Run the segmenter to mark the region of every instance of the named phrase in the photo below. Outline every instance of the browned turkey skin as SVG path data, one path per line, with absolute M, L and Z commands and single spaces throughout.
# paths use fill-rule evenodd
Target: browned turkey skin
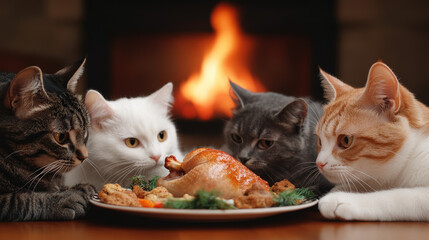
M 230 199 L 241 195 L 255 183 L 259 183 L 264 188 L 269 190 L 269 186 L 267 182 L 263 180 L 231 156 L 223 151 L 206 148 L 199 148 L 189 153 L 184 159 L 182 163 L 176 160 L 174 156 L 170 156 L 166 158 L 165 167 L 170 170 L 170 174 L 158 180 L 158 186 L 163 186 L 176 197 L 180 197 L 186 194 L 194 195 L 197 191 L 202 189 L 208 191 L 217 191 L 222 198 Z

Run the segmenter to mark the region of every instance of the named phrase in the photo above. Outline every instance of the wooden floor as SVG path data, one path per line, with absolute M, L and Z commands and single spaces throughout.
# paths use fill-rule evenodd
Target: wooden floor
M 46 240 L 52 239 L 71 240 L 87 240 L 101 239 L 105 240 L 134 239 L 164 239 L 173 240 L 178 239 L 185 240 L 189 239 L 204 240 L 214 239 L 218 240 L 259 239 L 305 239 L 336 240 L 361 239 L 368 240 L 375 239 L 379 240 L 408 239 L 429 239 L 429 224 L 416 222 L 340 222 L 324 220 L 315 207 L 309 209 L 287 213 L 271 217 L 249 221 L 227 222 L 195 222 L 173 221 L 163 221 L 120 213 L 116 213 L 112 211 L 103 209 L 93 209 L 88 219 L 75 221 L 41 222 L 0 223 L 0 239 L 8 239 L 13 240 L 17 239 Z

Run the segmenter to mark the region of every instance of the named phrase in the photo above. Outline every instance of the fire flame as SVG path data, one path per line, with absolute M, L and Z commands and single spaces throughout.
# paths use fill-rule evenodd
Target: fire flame
M 246 66 L 244 66 L 244 61 L 239 54 L 233 54 L 238 52 L 242 55 L 243 51 L 239 52 L 243 44 L 246 40 L 241 31 L 238 22 L 238 14 L 235 8 L 225 3 L 220 3 L 213 11 L 211 17 L 211 23 L 215 31 L 215 39 L 213 47 L 208 54 L 204 57 L 201 68 L 199 73 L 194 73 L 180 86 L 178 100 L 176 104 L 183 101 L 188 102 L 188 104 L 182 104 L 180 111 L 183 118 L 198 118 L 204 120 L 212 118 L 215 114 L 225 116 L 231 116 L 231 109 L 235 106 L 229 95 L 230 88 L 228 78 L 242 87 L 252 91 L 264 91 L 265 89 L 250 73 Z

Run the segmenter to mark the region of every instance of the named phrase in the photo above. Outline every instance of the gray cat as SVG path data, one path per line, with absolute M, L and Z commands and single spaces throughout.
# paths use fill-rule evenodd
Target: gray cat
M 240 161 L 251 170 L 257 174 L 271 185 L 276 182 L 287 178 L 298 187 L 308 187 L 320 195 L 328 191 L 332 186 L 318 171 L 315 161 L 317 156 L 317 137 L 314 133 L 314 129 L 323 111 L 322 105 L 307 98 L 296 98 L 271 92 L 263 93 L 253 93 L 230 81 L 230 83 L 235 95 L 234 101 L 236 106 L 234 110 L 232 119 L 226 123 L 224 130 L 225 143 L 224 150 Z
M 75 94 L 76 84 L 82 75 L 85 61 L 59 71 L 55 74 L 43 74 L 40 68 L 33 66 L 25 69 L 16 74 L 10 73 L 0 73 L 0 221 L 64 220 L 73 219 L 84 216 L 87 207 L 89 198 L 94 192 L 94 187 L 87 185 L 78 185 L 69 189 L 60 189 L 59 184 L 62 173 L 66 172 L 87 158 L 87 151 L 85 145 L 88 135 L 89 116 L 81 98 Z

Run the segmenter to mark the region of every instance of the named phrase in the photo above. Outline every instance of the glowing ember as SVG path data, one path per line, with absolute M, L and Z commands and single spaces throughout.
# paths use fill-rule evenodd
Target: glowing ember
M 226 116 L 230 116 L 234 105 L 229 95 L 229 85 L 228 78 L 235 82 L 241 86 L 252 91 L 264 91 L 265 89 L 256 79 L 252 77 L 245 65 L 245 60 L 246 52 L 243 48 L 246 44 L 246 39 L 241 32 L 238 23 L 238 15 L 236 9 L 227 4 L 219 4 L 214 10 L 211 17 L 211 22 L 215 32 L 215 41 L 211 50 L 205 57 L 202 63 L 200 72 L 192 75 L 180 86 L 179 92 L 176 103 L 182 117 L 187 118 L 198 118 L 206 121 L 215 115 Z

